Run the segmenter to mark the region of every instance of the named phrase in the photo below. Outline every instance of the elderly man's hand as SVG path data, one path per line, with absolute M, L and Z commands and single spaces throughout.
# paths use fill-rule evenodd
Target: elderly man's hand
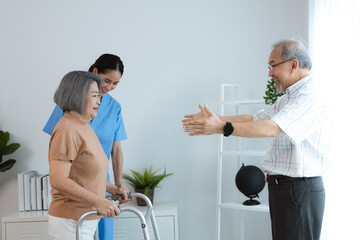
M 205 108 L 207 108 L 207 106 L 205 103 L 204 107 L 200 104 L 197 106 L 200 108 L 200 112 L 199 112 L 195 114 L 186 115 L 183 117 L 194 120 L 206 119 L 210 116 L 209 115 L 206 111 Z M 185 121 L 184 119 L 183 122 Z
M 203 108 L 203 106 L 199 104 L 200 112 L 196 114 L 186 115 L 185 118 L 188 118 L 182 121 L 183 123 L 184 132 L 187 132 L 190 136 L 203 135 L 219 134 L 223 134 L 223 129 L 226 123 L 220 120 L 220 118 L 211 111 L 207 106 L 206 104 Z

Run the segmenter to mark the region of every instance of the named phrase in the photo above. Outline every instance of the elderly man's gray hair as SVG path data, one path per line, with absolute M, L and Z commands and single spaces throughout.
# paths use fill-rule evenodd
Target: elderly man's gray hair
M 299 67 L 303 69 L 305 68 L 311 70 L 312 66 L 312 63 L 309 55 L 304 45 L 301 41 L 291 40 L 281 40 L 273 45 L 273 49 L 279 46 L 281 46 L 281 52 L 280 56 L 284 61 L 292 59 L 297 59 L 299 63 Z
M 72 110 L 82 114 L 85 101 L 87 95 L 89 90 L 90 85 L 94 80 L 100 89 L 100 84 L 101 78 L 97 75 L 90 72 L 82 71 L 73 71 L 66 74 L 61 81 L 54 95 L 54 102 L 64 111 L 70 111 Z

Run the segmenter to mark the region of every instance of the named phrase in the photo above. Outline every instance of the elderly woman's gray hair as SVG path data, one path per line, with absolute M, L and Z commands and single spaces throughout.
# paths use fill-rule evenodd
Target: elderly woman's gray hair
M 85 101 L 87 95 L 89 90 L 90 84 L 95 81 L 100 89 L 100 84 L 101 78 L 97 75 L 89 72 L 83 71 L 73 71 L 66 74 L 61 81 L 54 95 L 54 102 L 64 111 L 70 111 L 72 110 L 82 114 Z
M 273 45 L 273 48 L 280 46 L 281 46 L 281 52 L 280 57 L 281 55 L 282 60 L 286 61 L 287 60 L 294 59 L 298 60 L 299 64 L 299 67 L 303 69 L 305 68 L 311 70 L 312 66 L 311 58 L 310 57 L 306 48 L 302 42 L 294 40 L 281 40 Z

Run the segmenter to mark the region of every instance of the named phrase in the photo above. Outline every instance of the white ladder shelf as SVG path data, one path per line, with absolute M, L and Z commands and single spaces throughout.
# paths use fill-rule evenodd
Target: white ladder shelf
M 240 165 L 240 157 L 262 157 L 266 155 L 266 151 L 254 151 L 240 150 L 240 149 L 228 151 L 224 151 L 224 136 L 220 135 L 219 139 L 218 154 L 217 191 L 217 214 L 216 212 L 217 226 L 216 232 L 217 236 L 217 240 L 221 240 L 221 213 L 222 209 L 232 209 L 244 211 L 251 211 L 268 213 L 269 211 L 268 203 L 266 202 L 259 205 L 253 206 L 247 206 L 243 205 L 241 201 L 237 202 L 235 201 L 227 202 L 223 202 L 222 197 L 222 190 L 223 168 L 223 157 L 228 156 L 234 156 L 238 157 L 238 165 Z M 239 106 L 244 105 L 254 105 L 265 104 L 263 100 L 239 100 L 239 85 L 233 84 L 221 84 L 220 89 L 220 112 L 223 117 L 225 110 L 225 106 L 232 106 L 236 107 L 236 114 L 239 115 Z M 227 89 L 232 89 L 235 91 L 233 100 L 225 100 L 225 93 Z M 241 234 L 241 239 L 245 238 L 244 237 L 243 230 Z M 241 219 L 242 224 L 244 219 Z M 236 187 L 234 182 L 235 189 Z

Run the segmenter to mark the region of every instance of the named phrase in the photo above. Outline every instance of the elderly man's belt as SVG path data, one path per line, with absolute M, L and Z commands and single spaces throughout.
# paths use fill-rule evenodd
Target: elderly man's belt
M 314 179 L 315 178 L 320 178 L 318 177 L 292 177 L 281 175 L 268 175 L 267 174 L 266 179 L 268 183 L 273 183 L 277 184 L 281 183 L 290 182 L 306 180 Z

